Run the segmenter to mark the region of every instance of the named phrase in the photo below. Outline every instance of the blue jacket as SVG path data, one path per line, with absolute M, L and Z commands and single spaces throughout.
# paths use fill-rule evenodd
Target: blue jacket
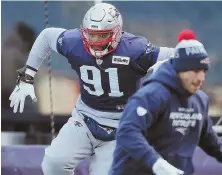
M 114 160 L 110 171 L 110 175 L 145 175 L 152 174 L 152 166 L 159 157 L 162 157 L 174 166 L 182 170 L 187 174 L 192 174 L 193 171 L 192 158 L 195 149 L 198 145 L 208 154 L 215 157 L 218 161 L 222 162 L 222 142 L 212 128 L 212 124 L 210 119 L 208 116 L 208 98 L 206 94 L 200 90 L 194 95 L 190 95 L 182 86 L 177 74 L 169 61 L 162 65 L 157 72 L 144 81 L 145 86 L 132 96 L 129 100 L 124 111 L 117 133 L 117 145 L 114 154 Z

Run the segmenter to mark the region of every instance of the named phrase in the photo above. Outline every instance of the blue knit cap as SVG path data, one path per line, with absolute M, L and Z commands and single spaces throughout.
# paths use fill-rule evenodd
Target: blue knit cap
M 185 29 L 187 30 L 183 30 L 178 36 L 178 41 L 179 41 L 178 45 L 175 48 L 175 52 L 174 57 L 172 60 L 172 64 L 174 68 L 177 72 L 192 70 L 200 70 L 198 69 L 208 70 L 209 68 L 209 60 L 208 55 L 202 43 L 196 40 L 196 38 L 194 32 L 191 30 Z

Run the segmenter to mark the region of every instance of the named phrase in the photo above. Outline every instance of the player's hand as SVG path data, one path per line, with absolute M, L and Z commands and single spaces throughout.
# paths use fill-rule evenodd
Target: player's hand
M 178 169 L 170 164 L 165 160 L 161 158 L 159 158 L 154 164 L 152 168 L 152 169 L 154 173 L 154 174 L 159 175 L 182 175 L 185 173 L 182 170 Z
M 18 107 L 20 103 L 20 110 L 19 108 L 20 113 L 22 113 L 24 108 L 25 99 L 28 95 L 29 96 L 33 99 L 32 100 L 36 102 L 37 100 L 36 95 L 35 97 L 34 86 L 32 84 L 26 83 L 21 81 L 19 85 L 16 85 L 14 90 L 10 96 L 9 98 L 10 102 L 11 100 L 10 107 L 13 108 L 13 112 L 16 113 L 18 111 Z
M 18 110 L 19 104 L 20 106 L 20 110 L 19 108 L 20 113 L 22 113 L 24 108 L 25 98 L 28 96 L 30 96 L 35 103 L 37 100 L 35 93 L 33 84 L 34 82 L 34 78 L 31 76 L 27 74 L 25 74 L 26 67 L 23 68 L 18 70 L 17 72 L 19 73 L 18 76 L 15 88 L 9 98 L 10 102 L 11 100 L 10 107 L 13 108 L 13 112 L 16 113 Z

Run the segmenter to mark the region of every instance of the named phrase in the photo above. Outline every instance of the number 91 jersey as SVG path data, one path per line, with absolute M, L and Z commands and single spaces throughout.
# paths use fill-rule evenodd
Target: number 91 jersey
M 84 47 L 79 29 L 74 29 L 72 30 L 67 30 L 60 35 L 57 41 L 57 48 L 58 52 L 67 58 L 72 67 L 78 74 L 80 81 L 80 92 L 82 101 L 89 106 L 95 109 L 103 111 L 121 111 L 126 103 L 128 98 L 139 88 L 141 78 L 146 75 L 147 71 L 152 65 L 156 63 L 160 48 L 153 45 L 143 37 L 124 32 L 120 42 L 116 50 L 100 59 L 97 59 L 87 53 Z

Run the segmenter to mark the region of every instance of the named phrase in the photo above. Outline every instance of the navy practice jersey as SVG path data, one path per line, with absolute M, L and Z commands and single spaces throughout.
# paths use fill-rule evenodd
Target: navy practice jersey
M 143 37 L 124 32 L 119 45 L 116 50 L 102 58 L 102 60 L 97 60 L 86 52 L 81 36 L 81 33 L 79 29 L 74 29 L 72 30 L 67 30 L 61 34 L 57 41 L 57 48 L 58 52 L 67 58 L 72 67 L 78 74 L 80 81 L 80 90 L 82 101 L 89 106 L 98 110 L 109 111 L 121 111 L 123 106 L 126 104 L 127 100 L 138 88 L 140 80 L 146 74 L 148 69 L 154 64 L 156 63 L 160 48 L 153 45 Z

